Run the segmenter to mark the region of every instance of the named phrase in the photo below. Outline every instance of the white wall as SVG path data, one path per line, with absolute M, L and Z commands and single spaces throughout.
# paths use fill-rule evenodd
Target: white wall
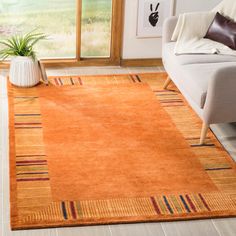
M 139 39 L 136 38 L 137 10 L 138 12 L 138 0 L 125 0 L 125 17 L 124 24 L 123 47 L 123 59 L 144 58 L 161 58 L 161 38 Z M 184 12 L 199 11 L 206 11 L 211 9 L 222 0 L 175 0 L 175 8 L 174 10 L 177 15 Z
M 205 11 L 209 10 L 213 8 L 219 3 L 223 0 L 176 0 L 176 12 L 177 16 L 180 12 L 181 13 L 195 11 Z

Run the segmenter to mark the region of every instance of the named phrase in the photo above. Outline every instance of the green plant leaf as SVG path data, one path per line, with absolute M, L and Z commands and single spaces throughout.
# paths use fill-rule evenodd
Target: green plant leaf
M 39 41 L 43 40 L 47 40 L 48 38 L 45 34 L 41 33 L 37 33 L 36 30 L 34 30 L 24 35 L 15 35 L 8 39 L 0 41 L 0 44 L 4 46 L 4 49 L 0 50 L 0 58 L 3 60 L 11 56 L 23 56 L 32 57 L 35 61 L 36 57 L 36 52 L 34 51 L 34 47 Z

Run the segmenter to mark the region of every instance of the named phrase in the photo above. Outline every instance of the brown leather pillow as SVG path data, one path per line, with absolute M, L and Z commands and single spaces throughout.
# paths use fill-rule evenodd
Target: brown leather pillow
M 229 47 L 234 50 L 236 50 L 236 22 L 233 21 L 225 17 L 219 13 L 217 11 L 217 13 L 211 25 L 210 26 L 206 35 L 204 38 L 207 38 L 221 43 Z

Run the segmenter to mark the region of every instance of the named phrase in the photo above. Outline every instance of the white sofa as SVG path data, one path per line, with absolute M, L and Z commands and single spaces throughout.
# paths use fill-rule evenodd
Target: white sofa
M 169 76 L 164 85 L 164 89 L 166 89 L 172 80 L 191 106 L 203 121 L 203 124 L 200 141 L 200 145 L 204 145 L 204 143 L 207 133 L 210 124 L 236 122 L 236 56 L 196 54 L 176 55 L 174 53 L 175 42 L 171 41 L 171 38 L 174 30 L 177 23 L 178 17 L 172 17 L 165 20 L 163 31 L 163 50 L 162 57 L 164 66 Z

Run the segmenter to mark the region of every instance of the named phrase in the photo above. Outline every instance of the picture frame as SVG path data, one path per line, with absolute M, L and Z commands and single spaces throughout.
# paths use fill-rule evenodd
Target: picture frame
M 137 24 L 137 28 L 136 37 L 139 38 L 151 38 L 162 37 L 162 31 L 164 20 L 168 17 L 173 16 L 174 12 L 174 0 L 138 0 L 138 7 Z

